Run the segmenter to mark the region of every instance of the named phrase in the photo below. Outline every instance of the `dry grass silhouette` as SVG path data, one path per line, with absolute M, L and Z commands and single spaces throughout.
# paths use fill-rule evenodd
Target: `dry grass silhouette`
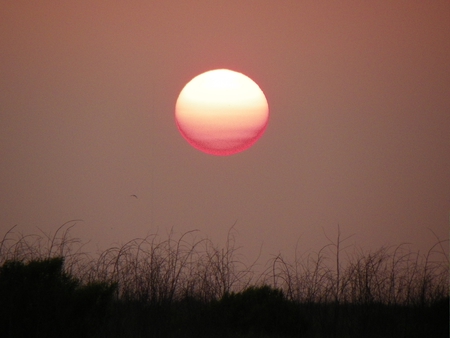
M 206 238 L 198 237 L 198 231 L 191 231 L 177 236 L 172 230 L 165 239 L 157 235 L 134 239 L 120 246 L 112 247 L 95 256 L 84 252 L 84 242 L 69 235 L 77 220 L 64 223 L 52 234 L 20 234 L 14 227 L 5 233 L 0 243 L 0 276 L 6 276 L 6 267 L 14 261 L 25 269 L 33 262 L 44 262 L 60 258 L 64 275 L 81 287 L 95 285 L 87 290 L 114 291 L 111 308 L 101 310 L 110 317 L 94 336 L 133 336 L 148 337 L 209 336 L 214 329 L 222 328 L 215 336 L 243 336 L 293 337 L 301 334 L 306 337 L 323 336 L 370 336 L 373 330 L 385 336 L 421 336 L 422 332 L 433 331 L 436 337 L 448 335 L 449 262 L 443 245 L 449 240 L 439 240 L 423 255 L 412 250 L 408 243 L 367 252 L 354 246 L 346 246 L 346 238 L 342 238 L 339 228 L 335 239 L 315 253 L 311 253 L 303 257 L 297 254 L 291 259 L 279 255 L 266 263 L 266 269 L 257 275 L 253 270 L 256 261 L 247 266 L 240 259 L 239 249 L 236 245 L 234 227 L 230 229 L 224 247 L 219 247 Z M 262 319 L 274 306 L 285 314 L 269 325 Z M 427 318 L 443 318 L 431 327 L 423 321 Z M 265 311 L 259 310 L 264 303 L 277 305 L 268 306 Z M 174 330 L 176 326 L 185 327 L 184 331 Z

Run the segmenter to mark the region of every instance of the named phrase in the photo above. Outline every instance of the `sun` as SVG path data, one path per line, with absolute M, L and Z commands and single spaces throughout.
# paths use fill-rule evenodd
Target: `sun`
M 254 81 L 241 73 L 225 69 L 216 69 L 200 74 L 187 83 L 178 96 L 175 108 L 175 117 L 178 128 L 183 137 L 195 148 L 209 154 L 223 156 L 235 154 L 250 148 L 262 135 L 267 127 L 269 115 L 269 107 L 264 93 Z

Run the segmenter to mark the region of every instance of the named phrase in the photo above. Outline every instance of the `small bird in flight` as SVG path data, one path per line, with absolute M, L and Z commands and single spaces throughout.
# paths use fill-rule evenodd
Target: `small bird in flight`
M 129 196 L 131 197 L 135 197 L 137 199 L 138 198 L 137 195 L 133 194 Z

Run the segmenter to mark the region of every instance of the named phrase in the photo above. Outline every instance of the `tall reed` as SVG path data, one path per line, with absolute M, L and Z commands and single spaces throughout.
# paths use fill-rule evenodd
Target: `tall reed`
M 267 269 L 258 275 L 253 271 L 256 261 L 249 265 L 244 264 L 240 258 L 239 249 L 236 245 L 234 227 L 230 229 L 224 246 L 217 246 L 210 239 L 197 237 L 199 231 L 190 231 L 177 236 L 172 230 L 165 240 L 157 235 L 134 239 L 122 245 L 108 248 L 96 256 L 83 251 L 85 243 L 69 235 L 78 219 L 62 224 L 53 234 L 46 234 L 39 230 L 38 234 L 24 234 L 15 232 L 16 226 L 6 232 L 0 242 L 0 265 L 7 261 L 18 261 L 23 262 L 55 257 L 63 257 L 65 271 L 73 275 L 84 283 L 105 282 L 118 284 L 116 297 L 154 303 L 171 302 L 189 297 L 206 302 L 220 298 L 229 293 L 242 291 L 253 285 L 268 285 L 281 289 L 290 300 L 301 303 L 340 303 L 363 304 L 375 303 L 405 305 L 425 305 L 449 296 L 449 262 L 443 246 L 449 240 L 439 240 L 424 254 L 412 250 L 410 245 L 404 243 L 394 247 L 383 247 L 374 251 L 366 251 L 354 246 L 345 246 L 347 238 L 342 239 L 339 227 L 336 239 L 323 247 L 316 253 L 310 253 L 302 258 L 297 251 L 292 259 L 279 255 L 266 263 Z

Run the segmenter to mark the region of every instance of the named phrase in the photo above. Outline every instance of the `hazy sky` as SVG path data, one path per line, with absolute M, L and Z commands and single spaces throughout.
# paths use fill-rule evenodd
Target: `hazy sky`
M 197 228 L 220 245 L 229 229 L 236 221 L 237 241 L 247 255 L 254 255 L 262 244 L 265 254 L 292 253 L 298 238 L 301 251 L 319 249 L 326 241 L 323 232 L 333 237 L 339 224 L 344 235 L 356 234 L 351 240 L 367 250 L 408 241 L 423 251 L 436 241 L 429 228 L 442 239 L 448 238 L 450 201 L 450 1 L 246 1 L 2 1 L 0 19 L 0 235 L 16 224 L 21 232 L 53 231 L 67 220 L 82 219 L 73 234 L 104 247 L 157 232 L 163 235 L 173 228 L 178 233 Z M 270 122 L 264 135 L 251 149 L 229 157 L 210 156 L 191 147 L 178 132 L 174 118 L 174 106 L 180 90 L 194 76 L 214 68 L 227 68 L 244 73 L 260 85 L 270 105 Z

